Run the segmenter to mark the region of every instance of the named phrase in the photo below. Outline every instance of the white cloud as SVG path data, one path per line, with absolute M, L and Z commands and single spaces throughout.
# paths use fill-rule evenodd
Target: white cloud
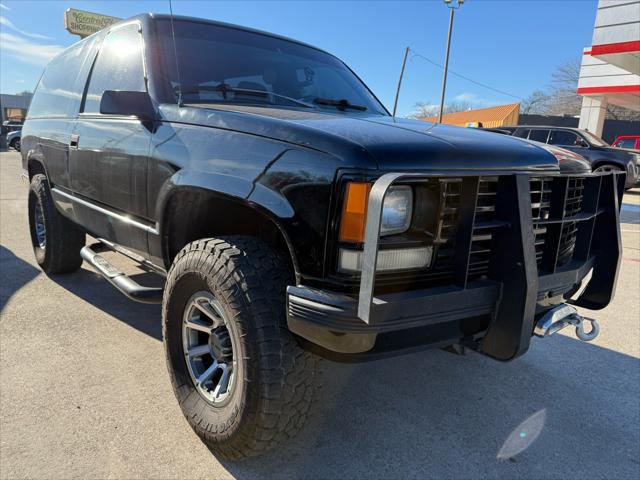
M 0 4 L 0 9 L 10 11 L 8 10 L 12 10 L 9 7 L 1 3 Z
M 464 92 L 454 97 L 454 100 L 460 101 L 464 101 L 472 103 L 478 101 L 477 95 L 473 93 L 468 92 Z
M 48 40 L 53 38 L 47 36 L 35 33 L 28 32 L 20 29 L 13 24 L 9 19 L 3 16 L 0 16 L 0 24 L 21 34 L 25 36 L 37 39 L 43 39 Z
M 41 44 L 35 43 L 27 39 L 8 33 L 0 32 L 0 51 L 6 52 L 19 59 L 27 63 L 39 66 L 43 66 L 52 58 L 63 51 L 64 47 L 52 44 Z
M 453 101 L 461 102 L 469 104 L 474 106 L 477 108 L 492 106 L 501 104 L 501 102 L 481 97 L 474 93 L 470 92 L 463 92 L 453 98 Z

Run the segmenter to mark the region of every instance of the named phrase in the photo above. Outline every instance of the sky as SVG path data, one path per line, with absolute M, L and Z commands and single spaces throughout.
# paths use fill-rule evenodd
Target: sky
M 438 104 L 440 97 L 443 70 L 422 57 L 441 65 L 444 61 L 449 11 L 442 0 L 402 1 L 301 1 L 193 1 L 173 0 L 173 14 L 208 18 L 264 30 L 293 38 L 319 47 L 341 58 L 364 80 L 388 109 L 392 109 L 405 46 L 411 47 L 398 107 L 398 115 L 407 116 L 413 111 L 416 103 Z M 535 90 L 547 87 L 553 71 L 564 62 L 581 57 L 583 48 L 590 45 L 598 0 L 467 0 L 455 14 L 449 66 L 450 70 L 500 91 L 492 90 L 451 74 L 448 79 L 446 101 L 463 100 L 477 107 L 517 102 Z M 169 13 L 169 0 L 53 1 L 0 0 L 0 93 L 12 93 L 34 89 L 43 68 L 50 58 L 79 39 L 64 29 L 64 11 L 71 7 L 123 18 L 146 12 Z

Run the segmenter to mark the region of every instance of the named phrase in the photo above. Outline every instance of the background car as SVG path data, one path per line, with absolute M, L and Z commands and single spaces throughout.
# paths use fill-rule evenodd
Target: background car
M 617 137 L 615 141 L 611 144 L 612 147 L 629 149 L 633 149 L 640 150 L 640 135 L 631 135 L 627 136 L 621 136 Z
M 16 130 L 8 133 L 6 137 L 6 143 L 9 147 L 14 149 L 20 153 L 21 147 L 21 135 L 22 131 L 21 130 Z
M 2 123 L 2 133 L 8 133 L 12 131 L 18 130 L 22 128 L 23 122 L 18 121 L 14 120 L 7 120 Z
M 634 150 L 611 146 L 603 140 L 590 132 L 576 128 L 544 126 L 525 126 L 499 126 L 500 133 L 511 132 L 511 135 L 517 137 L 557 146 L 577 153 L 586 159 L 591 165 L 592 171 L 596 172 L 623 171 L 627 173 L 625 188 L 630 188 L 640 185 L 640 153 Z

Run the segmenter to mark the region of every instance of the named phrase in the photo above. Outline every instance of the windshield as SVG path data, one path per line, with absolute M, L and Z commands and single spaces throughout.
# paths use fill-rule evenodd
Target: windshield
M 223 26 L 177 20 L 174 24 L 177 54 L 183 103 L 224 103 L 283 106 L 287 107 L 321 109 L 326 111 L 388 115 L 387 111 L 360 80 L 338 59 L 316 49 L 273 37 Z M 172 101 L 177 101 L 179 88 L 170 21 L 158 21 L 158 32 L 161 60 L 167 79 L 165 83 Z
M 601 147 L 606 147 L 610 145 L 604 141 L 604 140 L 590 132 L 586 130 L 582 132 L 583 134 L 587 139 L 591 145 Z

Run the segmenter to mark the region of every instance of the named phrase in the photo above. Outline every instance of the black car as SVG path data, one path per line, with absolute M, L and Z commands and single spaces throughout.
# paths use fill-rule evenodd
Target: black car
M 526 353 L 533 334 L 543 337 L 571 324 L 583 341 L 596 337 L 599 324 L 585 332 L 585 321 L 569 303 L 597 310 L 612 300 L 620 255 L 618 211 L 622 176 L 575 167 L 571 175 L 559 172 L 560 150 L 475 130 L 394 118 L 347 65 L 324 51 L 283 37 L 213 21 L 145 14 L 114 25 L 71 46 L 48 64 L 33 97 L 22 135 L 22 161 L 30 182 L 28 211 L 32 243 L 37 262 L 48 275 L 75 272 L 84 261 L 132 300 L 162 304 L 163 338 L 168 369 L 178 402 L 193 429 L 216 453 L 233 458 L 257 454 L 294 434 L 304 422 L 317 391 L 319 359 L 362 360 L 420 348 L 462 345 L 504 362 Z M 139 284 L 99 254 L 113 250 L 165 278 L 163 289 Z M 578 298 L 572 299 L 590 270 L 592 277 Z M 87 232 L 98 242 L 85 245 Z
M 590 162 L 593 172 L 606 172 L 613 171 L 626 173 L 626 180 L 625 189 L 640 185 L 640 154 L 636 151 L 631 149 L 617 148 L 612 147 L 603 140 L 590 132 L 582 129 L 565 127 L 529 126 L 506 126 L 498 127 L 501 133 L 508 133 L 514 136 L 561 147 L 577 153 Z

